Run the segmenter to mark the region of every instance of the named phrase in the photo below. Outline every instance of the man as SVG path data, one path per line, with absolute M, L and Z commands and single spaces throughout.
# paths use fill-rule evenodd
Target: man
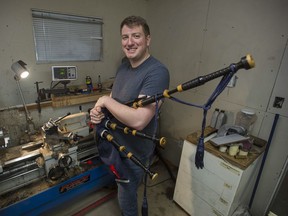
M 135 99 L 144 96 L 150 97 L 160 93 L 169 88 L 169 70 L 149 53 L 149 48 L 151 39 L 149 26 L 142 17 L 135 16 L 131 16 L 124 19 L 120 26 L 122 41 L 122 49 L 125 54 L 125 59 L 117 70 L 115 81 L 114 81 L 111 95 L 99 98 L 94 107 L 90 112 L 91 119 L 92 123 L 97 124 L 105 117 L 101 111 L 105 108 L 115 117 L 112 121 L 118 124 L 124 125 L 151 135 L 156 131 L 156 125 L 155 116 L 157 108 L 162 102 L 151 104 L 135 109 L 124 104 Z M 123 215 L 128 216 L 138 216 L 137 197 L 137 189 L 140 184 L 144 174 L 143 169 L 138 166 L 129 159 L 123 155 L 120 155 L 125 170 L 127 181 L 125 182 L 117 181 L 118 187 L 118 198 L 120 207 Z M 136 137 L 132 135 L 128 135 L 116 130 L 111 132 L 113 136 L 120 144 L 125 146 L 127 151 L 131 152 L 145 164 L 149 164 L 149 159 L 154 151 L 155 144 L 150 140 Z

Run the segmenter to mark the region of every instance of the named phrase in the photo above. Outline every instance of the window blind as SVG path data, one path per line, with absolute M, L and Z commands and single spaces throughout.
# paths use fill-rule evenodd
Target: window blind
M 101 60 L 102 56 L 102 46 L 103 42 L 102 31 L 103 20 L 100 18 L 89 17 L 70 15 L 36 10 L 32 10 L 33 26 L 34 38 L 37 63 L 72 61 L 86 61 Z

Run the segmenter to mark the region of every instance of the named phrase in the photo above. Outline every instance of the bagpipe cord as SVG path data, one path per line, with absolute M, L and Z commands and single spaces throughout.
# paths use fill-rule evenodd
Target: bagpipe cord
M 142 216 L 148 216 L 148 207 L 147 190 L 147 174 L 145 171 L 144 182 L 144 190 L 143 197 L 142 206 L 141 210 Z M 159 107 L 159 101 L 157 97 L 158 96 L 155 96 L 156 100 L 155 113 L 154 122 L 155 120 L 155 126 L 153 134 L 153 139 L 154 141 L 157 133 L 158 127 Z M 154 154 L 156 146 L 155 142 L 153 148 L 153 149 L 149 156 L 148 165 L 148 169 L 150 169 L 152 158 Z
M 192 106 L 203 109 L 203 117 L 202 121 L 201 134 L 198 141 L 196 153 L 195 158 L 195 164 L 198 170 L 200 168 L 202 169 L 204 166 L 203 157 L 204 159 L 204 133 L 206 125 L 206 118 L 208 111 L 211 107 L 213 103 L 216 99 L 223 91 L 226 87 L 234 74 L 237 70 L 236 69 L 234 64 L 230 65 L 231 72 L 222 77 L 221 81 L 220 81 L 213 92 L 204 105 L 200 105 L 187 102 L 181 100 L 172 96 L 168 98 L 174 101 L 185 105 Z

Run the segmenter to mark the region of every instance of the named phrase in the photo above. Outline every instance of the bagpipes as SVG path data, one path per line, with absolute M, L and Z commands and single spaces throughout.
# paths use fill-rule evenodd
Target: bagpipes
M 255 67 L 255 62 L 251 55 L 247 55 L 241 59 L 238 63 L 232 63 L 227 67 L 214 72 L 207 75 L 201 76 L 179 85 L 174 89 L 170 90 L 166 90 L 162 93 L 148 97 L 142 98 L 137 98 L 135 101 L 129 102 L 125 105 L 130 105 L 135 109 L 157 102 L 161 99 L 168 98 L 181 103 L 192 106 L 204 109 L 201 134 L 197 146 L 197 151 L 195 157 L 195 164 L 197 168 L 203 168 L 204 166 L 203 160 L 204 156 L 204 131 L 206 124 L 206 115 L 212 104 L 215 100 L 221 93 L 224 90 L 234 74 L 240 69 L 245 69 L 247 70 Z M 136 156 L 126 150 L 125 147 L 118 143 L 114 138 L 109 132 L 110 129 L 115 130 L 121 130 L 125 134 L 130 134 L 144 138 L 149 139 L 157 143 L 162 147 L 166 144 L 166 138 L 157 138 L 129 128 L 118 125 L 112 122 L 108 118 L 104 118 L 100 124 L 96 125 L 97 128 L 96 133 L 103 139 L 108 141 L 112 143 L 117 150 L 126 154 L 126 156 L 139 166 L 149 175 L 152 180 L 159 174 L 150 171 L 148 167 L 143 164 Z M 205 104 L 201 106 L 184 102 L 171 96 L 172 94 L 188 90 L 202 85 L 209 81 L 221 77 L 222 78 L 218 85 Z M 120 155 L 117 159 L 113 158 L 114 162 L 119 163 Z M 105 116 L 107 117 L 110 113 L 106 110 Z M 111 161 L 106 161 L 107 164 L 111 165 Z M 120 166 L 118 170 L 124 168 Z
M 103 139 L 113 144 L 112 150 L 105 142 L 101 147 L 98 143 L 98 148 L 100 156 L 103 162 L 110 166 L 110 168 L 114 174 L 115 174 L 118 179 L 126 179 L 127 173 L 125 167 L 122 166 L 120 155 L 113 151 L 115 149 L 125 154 L 127 158 L 131 159 L 134 163 L 143 169 L 149 176 L 152 180 L 156 178 L 158 174 L 153 172 L 146 166 L 131 152 L 127 151 L 125 146 L 120 144 L 113 136 L 108 130 L 111 129 L 115 130 L 116 129 L 123 129 L 124 134 L 131 134 L 135 136 L 139 136 L 143 138 L 149 139 L 160 142 L 164 143 L 165 138 L 161 139 L 153 138 L 152 136 L 139 132 L 135 130 L 132 130 L 127 127 L 121 127 L 115 123 L 111 123 L 108 117 L 107 108 L 104 112 L 106 117 L 101 123 L 96 125 L 96 134 Z M 105 154 L 106 152 L 106 158 L 101 154 L 101 150 Z M 111 166 L 113 167 L 112 170 Z

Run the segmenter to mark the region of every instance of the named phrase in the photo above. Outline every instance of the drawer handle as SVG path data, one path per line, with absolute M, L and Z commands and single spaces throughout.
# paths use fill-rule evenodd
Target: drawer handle
M 229 188 L 227 189 L 232 189 L 232 186 L 227 183 L 224 183 L 224 187 Z
M 228 202 L 221 197 L 218 199 L 220 199 L 220 203 L 221 202 L 225 205 L 227 206 L 228 204 Z
M 222 162 L 220 162 L 221 167 L 222 166 L 233 173 L 239 176 L 240 176 L 240 172 L 234 168 Z
M 223 216 L 221 213 L 214 209 L 213 208 L 213 213 L 217 216 Z

